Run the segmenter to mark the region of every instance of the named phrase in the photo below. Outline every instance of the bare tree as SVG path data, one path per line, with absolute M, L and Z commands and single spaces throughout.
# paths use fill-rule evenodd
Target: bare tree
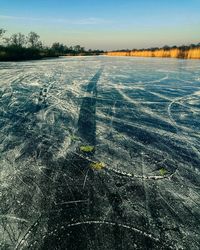
M 24 35 L 20 33 L 15 33 L 17 34 L 14 34 L 9 38 L 6 39 L 7 43 L 12 46 L 19 47 L 24 47 L 26 44 L 26 39 L 25 35 Z
M 76 45 L 75 47 L 74 45 L 74 49 L 76 52 L 80 52 L 81 48 L 81 46 L 80 45 Z
M 0 37 L 4 36 L 2 35 L 7 31 L 1 28 L 0 29 Z
M 39 41 L 40 36 L 36 33 L 34 32 L 30 32 L 27 37 L 27 44 L 32 48 L 40 48 L 42 47 L 42 43 L 43 42 Z
M 6 31 L 7 30 L 5 30 L 1 28 L 0 29 L 0 42 L 2 40 L 3 36 Z

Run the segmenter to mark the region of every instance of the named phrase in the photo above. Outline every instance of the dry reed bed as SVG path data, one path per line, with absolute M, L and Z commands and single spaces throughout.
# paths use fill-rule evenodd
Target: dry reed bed
M 200 59 L 200 48 L 190 49 L 186 50 L 182 50 L 177 48 L 178 49 L 172 49 L 168 50 L 160 49 L 154 51 L 148 50 L 136 51 L 132 51 L 114 52 L 106 52 L 106 55 L 111 56 L 127 56 L 146 57 L 160 57 L 175 58 L 194 59 Z

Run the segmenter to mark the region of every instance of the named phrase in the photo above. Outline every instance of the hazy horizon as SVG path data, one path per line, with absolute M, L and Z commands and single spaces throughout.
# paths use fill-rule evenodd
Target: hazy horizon
M 200 17 L 199 13 L 200 5 L 200 1 L 196 0 L 187 1 L 185 0 L 161 2 L 154 0 L 146 0 L 136 1 L 132 0 L 124 1 L 121 0 L 117 1 L 112 0 L 108 1 L 93 1 L 89 0 L 81 1 L 79 0 L 71 2 L 62 0 L 58 2 L 54 0 L 49 1 L 45 0 L 26 1 L 22 0 L 18 2 L 12 0 L 8 2 L 0 1 L 1 8 L 0 13 L 0 27 L 8 30 L 7 35 L 19 32 L 26 34 L 31 31 L 37 32 L 41 37 L 45 44 L 49 45 L 57 41 L 62 42 L 68 46 L 78 44 L 87 48 L 108 50 L 123 49 L 158 47 L 169 45 L 169 46 L 196 43 L 200 43 L 200 34 L 199 30 L 200 22 Z

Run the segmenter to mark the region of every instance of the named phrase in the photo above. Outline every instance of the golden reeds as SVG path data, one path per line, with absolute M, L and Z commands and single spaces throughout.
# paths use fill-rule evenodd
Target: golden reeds
M 160 57 L 175 58 L 194 59 L 200 59 L 200 48 L 198 48 L 182 50 L 178 48 L 171 48 L 173 49 L 164 50 L 166 49 L 148 50 L 129 51 L 115 52 L 107 52 L 106 55 L 111 56 L 127 56 L 144 57 Z

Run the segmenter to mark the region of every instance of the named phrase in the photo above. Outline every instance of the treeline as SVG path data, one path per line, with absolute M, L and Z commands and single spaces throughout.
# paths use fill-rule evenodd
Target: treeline
M 146 57 L 162 57 L 190 59 L 200 59 L 200 43 L 196 44 L 192 44 L 188 46 L 183 45 L 178 47 L 179 46 L 174 46 L 168 47 L 170 46 L 165 46 L 161 48 L 157 48 L 141 49 L 134 49 L 130 50 L 126 49 L 113 51 L 109 52 L 106 52 L 106 55 L 115 56 L 127 56 Z
M 69 47 L 61 43 L 57 42 L 52 44 L 51 49 L 56 55 L 60 56 L 65 55 L 69 55 L 73 56 L 82 55 L 82 56 L 87 55 L 99 55 L 104 53 L 104 51 L 102 50 L 90 50 L 92 49 L 87 50 L 83 47 L 79 46 L 81 45 L 71 46 Z
M 40 37 L 36 32 L 31 32 L 26 36 L 21 33 L 12 34 L 9 38 L 5 36 L 6 30 L 0 28 L 0 61 L 8 61 L 29 60 L 40 59 L 48 57 L 55 57 L 69 55 L 73 56 L 80 55 L 98 55 L 104 53 L 103 51 L 99 50 L 90 50 L 92 49 L 87 50 L 79 45 L 69 47 L 61 43 L 57 42 L 54 43 L 50 46 L 46 46 L 40 41 Z

